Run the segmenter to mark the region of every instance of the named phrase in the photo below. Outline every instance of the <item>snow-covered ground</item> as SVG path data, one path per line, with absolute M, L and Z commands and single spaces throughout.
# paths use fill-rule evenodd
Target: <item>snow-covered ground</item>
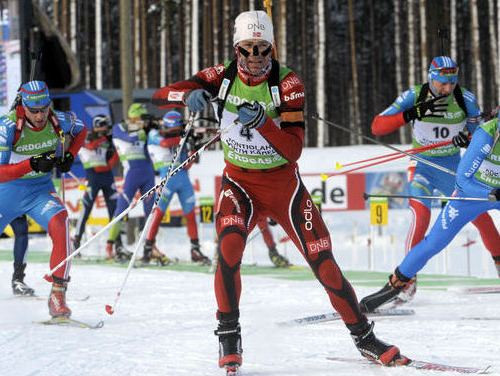
M 97 330 L 44 326 L 32 323 L 47 318 L 46 301 L 12 298 L 8 281 L 11 273 L 11 263 L 0 262 L 0 275 L 3 282 L 0 286 L 0 374 L 5 376 L 44 375 L 56 376 L 83 375 L 223 375 L 217 366 L 217 338 L 212 334 L 215 327 L 215 300 L 212 290 L 212 275 L 206 274 L 144 269 L 134 270 L 114 316 L 106 316 L 103 305 L 112 303 L 126 269 L 103 266 L 75 266 L 68 295 L 74 318 L 91 322 L 105 319 L 104 328 Z M 275 325 L 281 321 L 331 311 L 326 295 L 316 281 L 293 281 L 248 275 L 244 276 L 241 312 L 244 358 L 243 375 L 306 375 L 310 376 L 337 375 L 414 375 L 424 372 L 410 369 L 388 369 L 374 366 L 330 361 L 327 356 L 355 358 L 359 356 L 343 324 L 339 321 L 306 326 L 282 327 Z M 466 320 L 472 317 L 499 318 L 500 295 L 462 295 L 455 292 L 421 289 L 412 305 L 417 315 L 405 317 L 377 319 L 376 333 L 385 340 L 396 344 L 410 357 L 456 365 L 481 367 L 492 364 L 494 374 L 500 375 L 498 340 L 500 336 L 500 321 Z M 31 283 L 41 297 L 48 294 L 50 286 L 39 277 L 46 271 L 46 265 L 32 263 L 30 267 Z M 374 289 L 357 288 L 357 293 L 362 296 Z M 87 295 L 91 298 L 84 302 L 70 300 Z
M 46 300 L 12 298 L 10 288 L 12 262 L 2 261 L 0 268 L 0 375 L 22 376 L 27 375 L 224 375 L 217 365 L 217 339 L 214 335 L 216 302 L 213 292 L 213 278 L 210 274 L 148 269 L 133 269 L 115 314 L 109 317 L 104 310 L 105 304 L 112 304 L 125 274 L 125 269 L 102 265 L 74 265 L 68 296 L 74 318 L 94 323 L 104 319 L 104 328 L 97 330 L 44 326 L 32 323 L 48 317 Z M 390 369 L 359 363 L 349 363 L 327 360 L 328 356 L 354 358 L 360 357 L 344 325 L 339 321 L 305 326 L 281 327 L 278 322 L 331 311 L 327 296 L 315 280 L 297 281 L 260 275 L 244 275 L 241 305 L 241 319 L 244 354 L 243 375 L 306 375 L 310 376 L 339 375 L 413 375 L 429 372 L 403 368 Z M 454 365 L 477 367 L 492 365 L 492 374 L 500 375 L 498 340 L 500 336 L 500 294 L 466 295 L 443 289 L 421 289 L 411 307 L 417 311 L 414 316 L 377 319 L 376 332 L 385 341 L 397 344 L 407 356 Z M 343 269 L 391 271 L 401 259 L 408 219 L 406 210 L 392 217 L 394 221 L 375 242 L 371 264 L 366 240 L 370 234 L 365 212 L 324 214 L 331 230 L 337 259 Z M 439 256 L 424 269 L 428 273 L 443 273 L 446 267 L 451 274 L 467 275 L 466 250 L 461 247 L 467 234 L 479 241 L 475 228 L 468 226 L 449 248 L 447 256 Z M 167 254 L 186 260 L 188 256 L 188 244 L 184 228 L 161 228 L 159 244 Z M 470 248 L 471 271 L 484 277 L 495 277 L 490 257 L 479 242 Z M 48 296 L 50 285 L 41 278 L 47 270 L 46 263 L 29 263 L 26 280 L 42 296 Z M 257 235 L 247 247 L 244 262 L 270 265 L 261 235 Z M 213 228 L 206 226 L 201 230 L 204 249 L 209 256 L 212 251 Z M 288 242 L 278 246 L 296 265 L 304 262 Z M 47 252 L 48 244 L 44 237 L 30 239 L 31 252 Z M 103 253 L 104 238 L 84 253 L 88 255 Z M 375 290 L 364 286 L 359 279 L 360 286 L 355 286 L 359 297 Z M 10 249 L 12 240 L 1 240 L 0 249 Z M 275 239 L 283 238 L 283 233 L 275 228 Z M 83 302 L 74 300 L 90 294 L 90 300 Z M 474 316 L 491 320 L 470 320 Z

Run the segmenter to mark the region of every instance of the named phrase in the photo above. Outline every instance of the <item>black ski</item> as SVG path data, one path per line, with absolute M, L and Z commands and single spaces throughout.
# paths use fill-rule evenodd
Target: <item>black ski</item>
M 283 326 L 289 326 L 304 325 L 313 324 L 330 321 L 340 320 L 341 318 L 340 314 L 336 312 L 328 313 L 310 316 L 278 323 L 278 325 Z M 397 316 L 407 316 L 412 315 L 416 312 L 411 309 L 403 309 L 391 308 L 387 309 L 381 308 L 371 312 L 365 314 L 369 317 L 374 317 Z
M 401 365 L 397 365 L 394 367 L 409 367 L 414 368 L 420 370 L 437 371 L 450 372 L 455 372 L 465 374 L 487 374 L 491 366 L 487 366 L 482 368 L 468 367 L 446 365 L 432 362 L 410 359 L 408 364 Z M 379 363 L 365 358 L 355 358 L 333 357 L 326 357 L 327 360 L 343 362 L 356 363 L 371 365 L 383 366 Z

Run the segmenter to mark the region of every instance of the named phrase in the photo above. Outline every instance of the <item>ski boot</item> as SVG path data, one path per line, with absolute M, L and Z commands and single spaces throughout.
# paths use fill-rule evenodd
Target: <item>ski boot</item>
M 151 256 L 153 249 L 154 242 L 149 240 L 146 240 L 144 247 L 143 253 L 143 257 L 141 258 L 141 262 L 144 264 L 149 264 L 151 260 Z
M 220 368 L 225 368 L 227 376 L 234 376 L 239 375 L 239 368 L 242 364 L 242 352 L 241 329 L 237 319 L 232 320 L 220 320 L 218 327 L 213 333 L 219 337 L 219 360 L 218 364 Z
M 146 240 L 144 247 L 144 252 L 143 257 L 141 261 L 145 264 L 149 264 L 150 260 L 156 260 L 159 265 L 164 266 L 171 264 L 173 261 L 158 249 L 155 244 L 153 240 Z
M 191 258 L 192 262 L 198 262 L 203 265 L 211 265 L 211 260 L 201 252 L 200 247 L 198 240 L 191 240 Z
M 66 304 L 66 296 L 67 284 L 69 280 L 66 280 L 53 276 L 53 282 L 51 291 L 49 297 L 48 301 L 49 313 L 53 318 L 60 317 L 65 317 L 69 318 L 71 316 L 71 312 L 70 308 Z
M 370 360 L 386 366 L 403 365 L 408 363 L 409 359 L 401 355 L 398 347 L 386 343 L 376 338 L 375 334 L 373 332 L 374 322 L 369 323 L 365 321 L 363 323 L 352 325 L 347 325 L 351 332 L 351 336 L 355 344 L 355 345 L 362 355 Z
M 35 294 L 34 289 L 25 284 L 24 281 L 25 274 L 24 271 L 26 267 L 26 263 L 18 264 L 14 263 L 14 272 L 12 278 L 12 289 L 14 295 L 27 296 L 34 296 Z
M 495 264 L 499 279 L 500 277 L 500 256 L 493 256 L 493 257 Z
M 372 312 L 379 307 L 385 304 L 395 301 L 398 296 L 403 290 L 411 280 L 400 273 L 398 267 L 393 274 L 389 276 L 389 282 L 385 284 L 383 288 L 376 292 L 363 298 L 359 304 L 362 312 Z
M 416 293 L 417 287 L 417 276 L 414 276 L 406 285 L 402 290 L 397 296 L 394 302 L 395 305 L 400 305 L 408 303 L 413 300 L 414 297 Z
M 72 247 L 73 245 L 72 252 L 73 252 L 79 248 L 81 243 L 81 240 L 79 236 L 77 235 L 73 238 L 72 243 Z M 81 258 L 82 256 L 80 251 L 79 253 L 74 256 L 74 258 Z
M 123 245 L 120 237 L 118 237 L 115 243 L 115 261 L 122 263 L 126 262 L 130 260 L 133 254 L 133 253 L 125 249 Z
M 275 247 L 271 247 L 273 248 L 269 248 L 269 257 L 275 266 L 279 268 L 285 268 L 290 266 L 291 265 L 288 259 L 284 256 L 280 254 L 279 254 Z
M 113 260 L 114 256 L 113 250 L 114 242 L 115 241 L 109 240 L 108 240 L 106 244 L 106 260 Z

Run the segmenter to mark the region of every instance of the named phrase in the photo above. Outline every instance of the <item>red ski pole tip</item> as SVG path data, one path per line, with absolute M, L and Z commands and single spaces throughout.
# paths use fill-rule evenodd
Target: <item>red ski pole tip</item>
M 106 305 L 105 308 L 106 312 L 110 315 L 111 315 L 115 312 L 114 311 L 111 305 Z

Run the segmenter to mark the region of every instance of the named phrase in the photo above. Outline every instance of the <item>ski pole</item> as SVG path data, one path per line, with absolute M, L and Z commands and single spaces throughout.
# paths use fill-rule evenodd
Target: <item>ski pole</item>
M 371 198 L 397 198 L 420 199 L 434 199 L 454 201 L 476 201 L 487 202 L 496 201 L 495 199 L 481 198 L 470 197 L 436 196 L 428 196 L 408 195 L 386 194 L 372 194 L 364 193 L 363 196 L 364 200 Z
M 337 162 L 335 169 L 340 169 L 345 167 L 352 166 L 358 164 L 388 157 L 397 156 L 402 154 L 399 152 L 392 153 L 386 154 L 357 161 L 344 164 Z M 418 153 L 439 147 L 449 145 L 452 141 L 445 141 L 433 144 L 404 150 L 409 153 Z
M 78 189 L 83 191 L 86 190 L 86 185 L 82 183 L 82 182 L 71 170 L 66 173 L 78 184 Z
M 375 161 L 375 162 L 356 167 L 348 170 L 339 172 L 335 172 L 328 174 L 322 174 L 322 178 L 324 182 L 325 181 L 329 178 L 335 176 L 343 175 L 351 173 L 355 171 L 363 169 L 377 165 L 389 162 L 398 159 L 404 158 L 406 156 L 402 154 L 399 154 L 383 160 L 379 161 Z
M 169 165 L 166 177 L 161 184 L 151 211 L 148 215 L 146 222 L 134 250 L 128 265 L 124 279 L 121 286 L 116 295 L 113 305 L 106 304 L 105 309 L 110 316 L 114 313 L 122 292 L 128 279 L 128 277 L 133 266 L 139 249 L 147 233 L 153 217 L 151 214 L 155 209 L 157 207 L 162 195 L 163 191 L 171 176 L 171 172 L 173 167 L 177 162 L 188 138 L 194 121 L 194 113 L 191 113 L 185 131 L 185 133 L 180 142 L 175 152 L 170 165 Z
M 83 244 L 52 269 L 44 277 L 47 281 L 51 278 L 48 276 L 53 273 L 65 264 L 65 263 L 73 258 L 98 237 L 117 222 L 127 215 L 130 211 L 134 209 L 137 204 L 148 197 L 157 190 L 166 178 L 165 178 L 157 184 L 139 198 L 131 203 L 126 209 L 90 238 Z M 195 152 L 176 168 L 171 172 L 170 176 L 174 176 L 183 169 L 186 165 L 190 163 L 202 152 L 208 147 L 218 141 L 222 133 L 220 132 L 206 142 L 202 147 Z
M 188 158 L 180 165 L 176 169 L 172 170 L 172 168 L 178 160 L 188 136 L 194 121 L 194 114 L 192 114 L 185 131 L 185 135 L 181 141 L 174 155 L 173 160 L 169 167 L 169 170 L 166 176 L 162 181 L 163 184 L 160 187 L 152 209 L 147 219 L 138 241 L 132 255 L 122 284 L 116 295 L 113 305 L 106 304 L 105 310 L 110 316 L 114 313 L 130 273 L 135 261 L 137 253 L 144 240 L 147 233 L 153 217 L 151 214 L 157 206 L 161 198 L 164 187 L 172 176 L 179 171 L 181 167 L 185 166 L 189 158 Z M 197 151 L 199 152 L 220 138 L 221 132 L 205 144 Z M 238 120 L 237 118 L 234 123 L 230 125 L 231 126 L 224 131 L 228 131 Z
M 387 158 L 382 160 L 367 164 L 344 171 L 340 172 L 336 172 L 328 174 L 322 174 L 321 176 L 323 180 L 324 181 L 325 181 L 329 178 L 335 176 L 343 175 L 354 172 L 355 171 L 367 168 L 373 166 L 389 162 L 394 160 L 399 159 L 406 157 L 406 155 L 405 154 L 395 153 L 391 153 L 392 157 Z M 412 154 L 417 152 L 413 151 L 420 148 L 415 148 L 417 149 L 410 149 Z M 427 146 L 424 150 L 432 149 L 431 147 Z M 446 144 L 452 143 L 447 141 Z M 433 146 L 436 147 L 438 146 Z M 418 151 L 419 152 L 422 150 Z
M 324 119 L 318 114 L 313 114 L 312 118 L 323 122 L 326 124 L 334 127 L 344 131 L 361 137 L 373 143 L 384 146 L 390 149 L 395 151 L 406 155 L 422 163 L 435 168 L 441 171 L 449 174 L 453 176 L 456 176 L 455 172 L 451 170 L 437 164 L 429 161 L 400 149 L 386 143 L 352 130 L 340 125 L 330 121 Z

